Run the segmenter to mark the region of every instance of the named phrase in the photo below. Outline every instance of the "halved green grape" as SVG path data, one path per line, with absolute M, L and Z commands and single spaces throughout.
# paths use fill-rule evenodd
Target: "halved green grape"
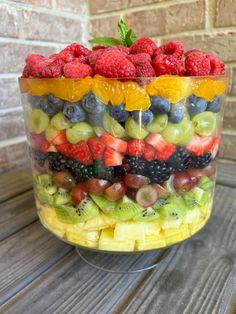
M 50 142 L 61 132 L 53 126 L 51 125 L 49 125 L 45 131 L 45 135 L 46 139 Z
M 166 142 L 170 143 L 177 144 L 183 139 L 183 132 L 181 128 L 180 129 L 179 124 L 181 123 L 177 124 L 169 122 L 165 129 L 161 132 L 161 134 L 166 141 Z
M 58 113 L 52 117 L 51 121 L 51 125 L 57 129 L 60 130 L 68 129 L 71 125 L 71 123 L 66 120 L 64 116 L 60 111 L 59 113 Z
M 95 136 L 95 133 L 93 129 L 88 123 L 84 122 L 78 122 L 80 123 L 76 123 L 73 127 L 66 130 L 66 135 L 67 139 L 70 143 L 75 144 L 77 143 L 81 140 L 86 140 L 91 137 Z
M 39 109 L 34 109 L 33 111 L 32 109 L 31 120 L 31 125 L 32 131 L 38 134 L 43 133 L 41 132 L 45 131 L 49 124 L 49 119 L 48 115 L 41 110 Z
M 126 120 L 125 124 L 125 128 L 126 134 L 132 138 L 139 139 L 144 139 L 148 134 L 148 132 L 137 123 L 130 117 Z
M 152 133 L 160 132 L 164 130 L 168 123 L 168 115 L 166 114 L 161 114 L 159 115 L 155 115 L 153 120 L 152 123 L 148 124 L 146 127 L 147 130 Z
M 210 136 L 214 134 L 216 130 L 217 119 L 216 118 L 216 114 L 209 111 L 205 111 L 205 112 L 200 113 L 193 117 L 192 121 L 193 123 L 195 132 L 200 135 L 205 136 Z
M 103 118 L 103 126 L 106 131 L 115 137 L 119 138 L 123 138 L 125 135 L 125 130 L 121 124 L 119 123 L 114 119 L 107 113 L 105 111 Z
M 185 146 L 190 142 L 194 135 L 194 128 L 193 124 L 191 120 L 187 118 L 184 118 L 178 125 L 180 128 L 182 132 L 182 136 L 180 142 L 179 140 L 178 145 L 183 146 Z

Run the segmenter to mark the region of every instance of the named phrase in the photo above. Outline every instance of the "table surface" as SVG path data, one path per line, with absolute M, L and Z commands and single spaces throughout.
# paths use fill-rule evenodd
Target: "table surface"
M 99 271 L 85 264 L 78 256 L 73 247 L 59 240 L 42 227 L 37 217 L 34 203 L 30 171 L 26 169 L 4 174 L 0 176 L 0 274 L 0 313 L 20 314 L 25 313 L 35 314 L 42 313 L 90 313 L 126 313 L 193 314 L 236 313 L 236 167 L 232 165 L 219 163 L 218 178 L 215 196 L 213 213 L 206 227 L 192 238 L 175 247 L 170 256 L 152 271 L 135 274 L 113 274 Z M 140 256 L 126 256 L 125 262 L 132 267 L 140 262 Z M 108 267 L 113 260 L 112 255 L 105 255 L 103 262 Z M 156 258 L 156 252 L 141 257 L 149 261 Z M 99 253 L 92 253 L 94 261 L 102 259 Z

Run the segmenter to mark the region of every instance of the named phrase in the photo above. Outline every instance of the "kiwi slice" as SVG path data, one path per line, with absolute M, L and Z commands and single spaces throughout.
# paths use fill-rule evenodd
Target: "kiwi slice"
M 130 117 L 126 120 L 125 124 L 125 128 L 126 134 L 132 138 L 139 139 L 144 139 L 148 134 L 148 132 L 137 123 Z
M 161 207 L 166 204 L 167 204 L 168 200 L 165 198 L 161 198 L 157 200 L 155 204 L 152 205 L 152 208 L 155 210 L 159 209 Z
M 125 221 L 131 219 L 141 213 L 144 209 L 130 199 L 126 196 L 125 196 L 121 199 L 123 200 L 118 201 L 116 206 L 113 212 L 112 213 L 111 217 L 116 219 L 118 220 Z
M 51 125 L 57 129 L 57 130 L 61 130 L 68 129 L 71 125 L 70 121 L 69 123 L 61 112 L 58 113 L 52 117 L 51 121 Z
M 197 187 L 194 187 L 193 189 L 196 201 L 199 206 L 203 206 L 209 201 L 211 197 L 211 193 L 209 191 L 205 191 L 201 188 Z
M 51 176 L 47 174 L 41 174 L 43 175 L 38 175 L 37 180 L 39 184 L 40 185 L 45 188 L 45 187 L 49 187 L 48 186 L 53 184 L 53 181 L 52 176 Z
M 31 115 L 31 125 L 32 131 L 36 133 L 37 134 L 39 134 L 46 130 L 49 124 L 49 118 L 47 114 L 41 110 L 39 109 L 33 109 Z
M 59 188 L 58 192 L 54 195 L 54 204 L 57 205 L 65 205 L 63 204 L 71 203 L 71 197 L 69 193 L 65 189 Z
M 116 204 L 116 202 L 109 200 L 102 196 L 91 194 L 90 195 L 90 196 L 93 200 L 98 206 L 105 214 L 109 214 L 112 213 L 115 208 Z
M 213 188 L 214 184 L 214 182 L 206 176 L 201 176 L 203 177 L 200 177 L 199 181 L 198 186 L 205 191 L 210 190 Z
M 142 222 L 142 221 L 146 222 L 155 220 L 159 218 L 160 216 L 158 212 L 158 211 L 151 207 L 148 207 L 146 208 L 140 213 L 133 218 L 134 221 L 138 221 Z
M 115 137 L 120 138 L 126 137 L 125 136 L 125 130 L 121 124 L 120 124 L 114 119 L 106 112 L 105 111 L 103 118 L 103 126 L 106 131 Z
M 186 213 L 186 206 L 182 198 L 176 198 L 168 200 L 170 203 L 165 205 L 158 209 L 158 211 L 160 215 L 161 218 L 167 220 L 176 220 L 180 219 L 184 217 Z
M 89 138 L 95 136 L 95 133 L 93 129 L 88 123 L 84 122 L 78 122 L 80 123 L 76 123 L 73 127 L 66 130 L 66 135 L 67 139 L 71 144 L 75 144 L 79 142 L 81 140 L 85 140 L 85 141 Z
M 77 206 L 76 212 L 79 218 L 80 223 L 81 222 L 84 222 L 95 217 L 99 214 L 99 208 L 97 205 L 91 198 L 87 197 Z
M 75 224 L 79 222 L 80 221 L 80 217 L 78 215 L 74 206 L 70 205 L 58 205 L 54 207 L 57 217 L 59 221 L 68 224 Z
M 194 190 L 191 190 L 187 192 L 183 195 L 183 198 L 187 207 L 190 209 L 192 209 L 196 207 L 198 203 L 197 203 Z
M 38 186 L 35 191 L 36 197 L 39 201 L 42 204 L 46 204 L 50 206 L 54 205 L 53 204 L 53 195 L 51 195 L 43 188 L 39 186 Z
M 153 120 L 152 123 L 148 124 L 146 127 L 147 131 L 152 132 L 150 133 L 155 133 L 160 132 L 164 130 L 168 123 L 168 115 L 166 114 L 161 114 L 159 115 L 155 115 Z

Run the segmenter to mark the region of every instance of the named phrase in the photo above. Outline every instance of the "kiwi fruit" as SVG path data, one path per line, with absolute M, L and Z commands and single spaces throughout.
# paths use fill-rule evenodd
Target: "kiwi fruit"
M 194 192 L 195 198 L 197 203 L 199 206 L 203 206 L 209 201 L 211 197 L 211 193 L 209 191 L 205 191 L 201 188 L 197 187 L 195 187 L 192 189 Z
M 76 212 L 79 218 L 80 223 L 81 222 L 84 222 L 95 217 L 99 214 L 99 208 L 97 205 L 91 198 L 87 197 L 76 207 Z
M 165 198 L 159 198 L 156 202 L 156 203 L 152 205 L 152 207 L 155 211 L 156 210 L 166 204 L 167 204 L 168 200 Z
M 118 220 L 123 221 L 129 220 L 141 213 L 144 209 L 145 208 L 141 207 L 126 196 L 125 196 L 121 199 L 123 200 L 118 201 L 116 206 L 113 212 L 112 211 L 111 217 Z
M 52 195 L 56 193 L 57 192 L 57 188 L 55 184 L 54 184 L 51 176 L 47 174 L 41 174 L 43 175 L 38 175 L 36 181 L 37 179 L 37 183 L 35 184 L 39 185 L 39 189 L 43 190 L 46 193 L 50 195 Z
M 140 213 L 134 217 L 133 218 L 134 221 L 146 222 L 155 220 L 159 218 L 160 216 L 158 212 L 158 211 L 151 207 L 148 207 L 146 208 Z
M 46 113 L 39 109 L 33 109 L 31 115 L 31 125 L 32 131 L 36 133 L 37 134 L 39 134 L 45 131 L 47 128 L 49 124 L 49 118 Z
M 115 137 L 120 138 L 126 137 L 125 136 L 125 130 L 121 124 L 120 124 L 107 113 L 105 111 L 103 118 L 103 126 L 106 131 Z
M 214 184 L 214 182 L 206 176 L 201 176 L 203 177 L 200 177 L 199 181 L 198 186 L 205 191 L 207 191 L 213 188 Z
M 70 205 L 56 205 L 54 207 L 58 220 L 63 223 L 70 224 L 75 224 L 79 222 L 80 221 L 80 217 L 78 216 L 76 212 L 76 208 L 74 206 Z
M 172 198 L 174 199 L 170 199 L 168 204 L 164 205 L 158 209 L 158 211 L 160 215 L 161 218 L 165 220 L 178 220 L 184 217 L 187 211 L 187 209 L 183 199 L 181 198 Z
M 90 196 L 93 200 L 98 206 L 105 214 L 109 214 L 112 213 L 115 208 L 116 204 L 116 202 L 109 200 L 102 196 L 91 194 L 90 195 Z
M 65 189 L 59 188 L 57 193 L 54 196 L 54 204 L 57 205 L 63 205 L 69 203 L 71 203 L 71 197 L 69 193 Z
M 50 206 L 54 205 L 53 204 L 53 195 L 49 194 L 45 189 L 39 186 L 40 187 L 37 187 L 35 192 L 36 196 L 36 197 L 39 201 L 42 204 L 46 204 Z
M 197 205 L 197 203 L 195 195 L 194 190 L 191 190 L 187 192 L 183 195 L 183 198 L 187 207 L 189 208 L 187 209 L 192 209 L 196 207 Z

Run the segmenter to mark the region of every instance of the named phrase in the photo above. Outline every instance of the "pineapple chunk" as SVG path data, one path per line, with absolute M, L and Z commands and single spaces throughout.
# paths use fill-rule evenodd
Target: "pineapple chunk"
M 213 202 L 211 201 L 209 202 L 203 206 L 199 207 L 200 210 L 203 216 L 209 218 L 211 212 L 212 204 Z
M 183 220 L 183 222 L 187 224 L 198 223 L 200 219 L 201 215 L 200 211 L 197 207 L 191 210 L 188 210 Z
M 198 231 L 203 228 L 207 221 L 209 217 L 205 218 L 196 224 L 197 223 L 193 224 L 195 223 L 189 225 L 189 227 L 191 235 L 195 234 Z
M 99 242 L 99 248 L 100 250 L 115 251 L 134 251 L 135 241 L 129 240 L 115 240 L 114 237 L 114 230 L 111 228 L 107 228 L 109 229 L 104 229 L 102 230 Z
M 77 232 L 69 230 L 66 231 L 67 240 L 75 244 L 80 244 L 78 245 L 94 248 L 96 248 L 98 244 L 99 234 L 99 232 L 97 231 L 82 231 L 79 227 Z
M 162 231 L 163 236 L 164 235 L 166 242 L 167 245 L 175 243 L 183 240 L 189 237 L 190 235 L 189 229 L 187 224 L 182 224 L 180 227 L 176 228 L 170 228 Z
M 94 218 L 87 221 L 84 226 L 84 230 L 91 231 L 95 231 L 111 227 L 112 226 L 115 224 L 115 220 L 107 216 L 102 213 L 101 213 Z
M 182 223 L 182 219 L 178 219 L 174 220 L 169 220 L 169 221 L 167 220 L 161 221 L 161 228 L 165 230 L 166 229 L 174 228 L 178 228 Z
M 160 222 L 158 221 L 152 221 L 150 222 L 146 222 L 145 225 L 146 228 L 145 233 L 145 241 L 147 237 L 152 236 L 156 236 L 160 234 Z
M 144 241 L 137 240 L 136 243 L 136 249 L 139 250 L 144 250 L 155 249 L 163 247 L 166 245 L 165 239 L 163 235 L 159 234 L 157 235 L 148 235 L 146 236 Z

